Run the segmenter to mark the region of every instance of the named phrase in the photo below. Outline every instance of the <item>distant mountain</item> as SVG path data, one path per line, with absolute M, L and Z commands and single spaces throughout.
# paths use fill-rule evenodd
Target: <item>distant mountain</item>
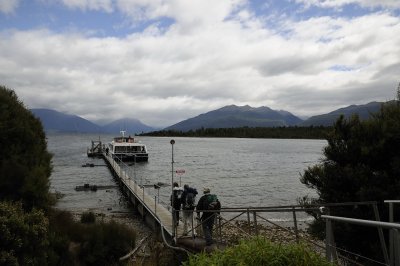
M 54 110 L 48 109 L 31 109 L 31 111 L 36 117 L 40 119 L 44 127 L 45 131 L 68 132 L 92 133 L 97 132 L 101 132 L 101 127 L 93 123 L 78 116 L 65 114 Z
M 289 126 L 296 125 L 303 121 L 301 119 L 286 111 L 276 111 L 266 107 L 253 108 L 247 105 L 243 106 L 229 105 L 213 111 L 185 120 L 164 129 L 167 130 L 175 130 L 184 132 L 201 128 L 231 128 L 248 126 L 249 127 L 266 127 Z
M 371 114 L 375 113 L 379 111 L 383 103 L 381 102 L 371 102 L 364 105 L 353 105 L 333 111 L 329 113 L 310 117 L 310 118 L 298 125 L 301 126 L 332 126 L 339 117 L 340 115 L 344 115 L 346 119 L 350 117 L 354 114 L 358 114 L 361 120 L 365 120 L 370 118 Z
M 103 126 L 102 128 L 103 132 L 108 133 L 118 133 L 122 130 L 127 130 L 125 131 L 129 134 L 135 134 L 144 132 L 144 133 L 148 132 L 153 131 L 156 129 L 154 128 L 146 125 L 139 121 L 140 120 L 134 119 L 125 118 L 123 119 L 117 120 Z
M 31 109 L 32 113 L 41 120 L 45 131 L 66 132 L 89 133 L 113 133 L 119 135 L 120 130 L 126 130 L 127 134 L 133 134 L 152 131 L 156 129 L 142 123 L 136 119 L 130 119 L 126 118 L 115 121 L 103 126 L 100 126 L 94 123 L 75 115 L 70 115 L 59 112 L 54 110 L 48 109 Z

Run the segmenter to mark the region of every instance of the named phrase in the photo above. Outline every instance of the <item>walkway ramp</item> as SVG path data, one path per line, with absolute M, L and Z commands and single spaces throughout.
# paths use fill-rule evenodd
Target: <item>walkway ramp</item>
M 138 210 L 146 222 L 154 229 L 160 229 L 163 227 L 166 234 L 166 237 L 172 240 L 175 235 L 173 225 L 171 212 L 163 205 L 158 202 L 156 198 L 151 196 L 146 193 L 144 187 L 139 185 L 111 156 L 104 153 L 103 157 L 116 179 L 120 182 L 121 188 L 126 195 Z M 183 234 L 183 226 L 181 222 L 177 227 L 177 232 L 175 233 L 179 236 Z

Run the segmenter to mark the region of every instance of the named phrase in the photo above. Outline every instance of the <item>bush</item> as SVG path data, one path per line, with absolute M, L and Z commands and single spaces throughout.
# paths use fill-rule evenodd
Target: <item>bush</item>
M 91 223 L 95 223 L 96 219 L 95 214 L 92 212 L 84 212 L 83 214 L 82 212 L 81 219 L 81 223 L 87 223 L 85 224 Z
M 42 265 L 47 263 L 47 255 L 48 243 L 47 239 L 48 229 L 48 221 L 43 212 L 43 211 L 35 209 L 29 212 L 24 211 L 21 203 L 0 202 L 0 265 Z
M 107 265 L 114 264 L 120 260 L 118 259 L 126 254 L 134 248 L 136 236 L 135 232 L 124 225 L 112 221 L 108 223 L 90 224 L 92 225 L 80 224 L 83 228 L 81 238 L 80 240 L 81 246 L 79 254 L 80 261 L 88 265 Z
M 231 265 L 267 265 L 281 266 L 299 265 L 316 266 L 333 265 L 324 258 L 307 248 L 301 244 L 291 244 L 285 245 L 279 244 L 275 244 L 266 239 L 259 237 L 257 237 L 252 239 L 240 242 L 238 245 L 221 250 L 216 251 L 210 255 L 203 253 L 196 255 L 191 255 L 188 260 L 182 264 L 186 266 Z

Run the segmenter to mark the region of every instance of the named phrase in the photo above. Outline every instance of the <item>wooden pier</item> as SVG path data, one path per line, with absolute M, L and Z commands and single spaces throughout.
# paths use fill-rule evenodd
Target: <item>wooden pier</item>
M 183 226 L 181 222 L 177 227 L 173 226 L 172 213 L 163 205 L 158 202 L 157 198 L 149 195 L 145 192 L 145 187 L 138 184 L 125 170 L 120 167 L 119 163 L 114 160 L 110 155 L 103 153 L 103 157 L 114 177 L 119 184 L 122 191 L 134 206 L 148 226 L 154 231 L 159 239 L 163 238 L 171 244 L 177 244 L 177 236 L 181 236 L 183 233 Z

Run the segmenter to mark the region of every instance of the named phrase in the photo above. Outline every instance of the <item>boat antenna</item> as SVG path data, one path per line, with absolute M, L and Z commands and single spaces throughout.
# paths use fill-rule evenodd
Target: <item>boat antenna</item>
M 120 132 L 122 135 L 123 138 L 125 136 L 125 132 L 127 131 L 122 130 Z

